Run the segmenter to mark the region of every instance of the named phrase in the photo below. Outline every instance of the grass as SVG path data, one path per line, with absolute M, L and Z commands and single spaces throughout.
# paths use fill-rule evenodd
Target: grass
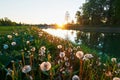
M 64 40 L 60 38 L 55 37 L 47 33 L 36 27 L 0 27 L 0 75 L 0 79 L 5 80 L 72 80 L 70 79 L 75 80 L 75 76 L 81 80 L 113 80 L 114 77 L 119 77 L 120 75 L 120 71 L 119 69 L 120 65 L 118 61 L 118 59 L 109 57 L 109 56 L 101 54 L 98 55 L 96 51 L 92 50 L 84 45 L 79 46 L 72 43 L 66 40 Z
M 6 34 L 14 32 L 18 32 L 22 31 L 28 27 L 29 26 L 0 26 L 0 34 Z

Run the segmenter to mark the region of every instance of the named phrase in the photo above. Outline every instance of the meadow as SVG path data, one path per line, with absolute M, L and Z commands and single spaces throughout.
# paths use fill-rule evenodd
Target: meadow
M 84 45 L 77 45 L 72 43 L 72 42 L 56 37 L 53 36 L 41 30 L 40 28 L 31 26 L 11 26 L 13 27 L 7 26 L 0 27 L 0 80 L 120 80 L 120 66 L 119 59 L 112 57 L 108 56 L 105 54 L 98 54 L 97 51 L 91 49 Z

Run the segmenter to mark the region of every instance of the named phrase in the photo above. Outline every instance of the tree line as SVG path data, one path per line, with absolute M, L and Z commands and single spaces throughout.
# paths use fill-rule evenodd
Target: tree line
M 77 23 L 77 24 L 86 25 L 104 25 L 102 24 L 109 25 L 119 25 L 120 23 L 120 0 L 86 0 L 86 2 L 82 5 L 83 6 L 79 8 L 79 12 L 78 10 L 75 15 Z
M 20 26 L 25 25 L 21 23 L 17 23 L 12 21 L 6 17 L 2 18 L 0 20 L 0 26 Z

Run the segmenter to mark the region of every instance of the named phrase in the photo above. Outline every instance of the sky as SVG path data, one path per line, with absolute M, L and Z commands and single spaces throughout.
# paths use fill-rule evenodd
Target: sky
M 49 24 L 53 24 L 58 23 L 56 24 L 61 24 L 65 22 L 65 13 L 68 11 L 70 19 L 71 20 L 75 20 L 75 14 L 78 9 L 79 11 L 80 6 L 82 6 L 82 4 L 86 1 L 84 0 L 0 0 L 0 18 L 7 17 L 11 20 L 16 22 L 20 22 L 30 24 L 45 24 L 45 23 Z

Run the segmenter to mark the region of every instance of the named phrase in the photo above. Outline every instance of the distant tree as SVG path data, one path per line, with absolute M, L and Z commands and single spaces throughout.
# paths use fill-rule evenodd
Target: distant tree
M 0 26 L 19 26 L 17 25 L 21 26 L 21 23 L 19 24 L 15 22 L 13 22 L 9 19 L 6 17 L 2 18 L 0 20 Z
M 82 24 L 82 19 L 81 12 L 79 11 L 77 11 L 75 15 L 77 25 L 78 24 Z

